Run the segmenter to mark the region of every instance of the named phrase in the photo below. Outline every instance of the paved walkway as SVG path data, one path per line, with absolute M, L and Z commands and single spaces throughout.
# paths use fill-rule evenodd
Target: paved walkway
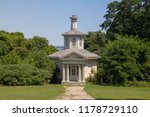
M 64 94 L 61 95 L 56 98 L 57 100 L 61 99 L 59 100 L 90 100 L 94 99 L 94 98 L 88 95 L 84 90 L 84 86 L 77 85 L 73 86 L 75 85 L 71 86 L 66 86 L 66 90 Z

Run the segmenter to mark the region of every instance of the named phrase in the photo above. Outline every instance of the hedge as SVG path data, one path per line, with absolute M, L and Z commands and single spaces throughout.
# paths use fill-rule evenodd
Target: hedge
M 0 84 L 12 86 L 33 85 L 41 85 L 45 83 L 45 82 L 49 82 L 51 78 L 51 74 L 47 71 L 45 70 L 41 70 L 31 65 L 25 64 L 18 64 L 14 65 L 0 65 Z

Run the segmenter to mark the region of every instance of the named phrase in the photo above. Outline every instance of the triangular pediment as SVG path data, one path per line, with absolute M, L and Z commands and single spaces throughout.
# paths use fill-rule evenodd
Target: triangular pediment
M 73 58 L 77 59 L 81 59 L 84 58 L 84 57 L 76 53 L 72 53 L 68 55 L 63 58 L 68 58 L 73 59 Z

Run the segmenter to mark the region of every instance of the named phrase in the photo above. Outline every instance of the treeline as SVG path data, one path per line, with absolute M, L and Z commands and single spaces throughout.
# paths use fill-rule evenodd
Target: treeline
M 96 75 L 96 82 L 100 84 L 106 84 L 125 85 L 146 86 L 150 86 L 150 1 L 146 0 L 123 0 L 121 1 L 115 1 L 108 4 L 107 8 L 107 12 L 105 16 L 104 15 L 105 21 L 99 26 L 107 33 L 105 33 L 101 31 L 93 32 L 89 32 L 85 41 L 85 46 L 88 50 L 100 55 L 102 57 L 101 58 L 98 63 L 98 72 Z
M 54 72 L 56 66 L 55 66 L 54 62 L 47 57 L 50 54 L 57 51 L 57 49 L 51 45 L 49 45 L 48 40 L 45 38 L 37 36 L 32 37 L 34 38 L 27 39 L 25 38 L 23 33 L 19 32 L 11 33 L 3 31 L 0 31 L 0 84 L 9 85 L 14 85 L 12 86 L 19 85 L 39 85 L 43 84 L 48 83 L 50 82 Z

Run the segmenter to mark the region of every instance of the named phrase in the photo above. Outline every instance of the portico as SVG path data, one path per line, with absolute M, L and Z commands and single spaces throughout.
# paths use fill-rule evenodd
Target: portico
M 62 81 L 63 83 L 68 82 L 83 82 L 84 84 L 85 80 L 84 73 L 85 65 L 83 64 L 63 64 L 63 76 Z

